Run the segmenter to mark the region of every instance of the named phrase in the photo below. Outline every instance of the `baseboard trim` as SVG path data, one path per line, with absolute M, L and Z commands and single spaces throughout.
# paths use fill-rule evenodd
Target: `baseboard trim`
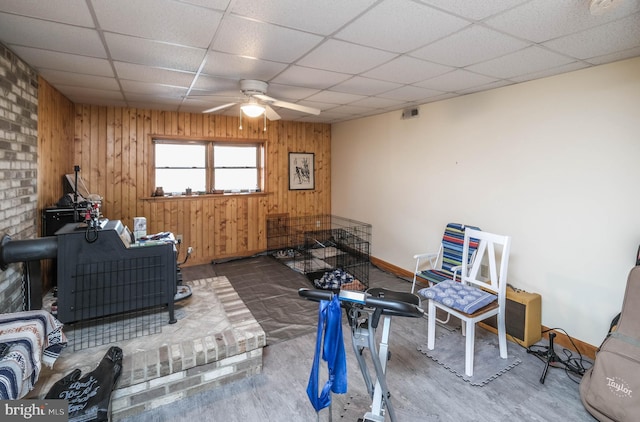
M 570 338 L 564 332 L 551 329 L 543 325 L 541 328 L 543 333 L 542 335 L 544 339 L 548 340 L 548 334 L 552 331 L 556 333 L 554 341 L 556 345 L 561 346 L 567 349 L 580 353 L 584 356 L 594 360 L 598 347 L 572 337 L 573 343 L 572 345 Z M 413 273 L 402 268 L 396 266 L 378 258 L 371 256 L 370 259 L 371 263 L 382 270 L 389 272 L 402 278 L 413 279 Z
M 543 337 L 544 339 L 548 340 L 550 331 L 556 333 L 556 337 L 554 339 L 554 344 L 561 346 L 565 348 L 581 354 L 585 357 L 592 359 L 595 359 L 596 354 L 598 347 L 592 345 L 572 337 L 570 338 L 564 332 L 551 329 L 542 325 Z M 571 339 L 575 345 L 575 346 L 571 343 Z

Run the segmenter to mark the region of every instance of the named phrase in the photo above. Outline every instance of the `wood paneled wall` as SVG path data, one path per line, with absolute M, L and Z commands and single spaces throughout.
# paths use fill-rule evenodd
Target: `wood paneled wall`
M 38 208 L 40 212 L 45 208 L 54 204 L 63 196 L 63 175 L 73 172 L 74 104 L 62 95 L 40 76 L 38 83 L 38 149 L 37 194 Z M 41 218 L 39 218 L 38 233 L 41 233 Z
M 183 235 L 182 257 L 188 245 L 195 249 L 189 264 L 205 263 L 214 260 L 255 254 L 266 250 L 266 215 L 288 213 L 293 216 L 331 213 L 330 173 L 330 125 L 324 124 L 277 121 L 268 123 L 266 133 L 262 129 L 262 119 L 243 119 L 243 130 L 238 130 L 238 117 L 85 105 L 75 105 L 73 162 L 67 162 L 72 167 L 77 164 L 82 168 L 80 173 L 91 191 L 103 197 L 102 212 L 108 218 L 122 220 L 125 225 L 132 226 L 134 216 L 147 217 L 147 232 L 171 231 Z M 168 198 L 151 198 L 154 188 L 150 181 L 152 139 L 154 135 L 167 136 L 239 139 L 266 139 L 267 152 L 265 192 L 254 194 L 214 195 Z M 288 152 L 313 152 L 315 156 L 315 189 L 307 191 L 289 191 L 288 186 Z

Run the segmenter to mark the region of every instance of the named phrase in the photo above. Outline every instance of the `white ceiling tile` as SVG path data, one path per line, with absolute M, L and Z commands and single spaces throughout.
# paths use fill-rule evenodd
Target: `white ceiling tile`
M 406 56 L 401 56 L 385 64 L 363 74 L 365 76 L 377 79 L 398 83 L 409 84 L 424 80 L 453 70 L 453 68 L 429 62 L 419 59 Z
M 151 80 L 157 83 L 169 85 L 189 87 L 193 81 L 196 72 L 183 72 L 135 64 L 116 61 L 114 65 L 119 78 L 122 79 L 141 81 L 145 82 Z
M 514 82 L 509 80 L 499 80 L 485 85 L 477 86 L 470 88 L 458 91 L 456 93 L 464 95 L 478 92 L 485 91 L 502 87 L 515 84 Z M 437 97 L 436 99 L 439 100 L 444 99 L 444 98 Z M 453 95 L 448 96 L 452 97 Z
M 13 46 L 12 50 L 20 57 L 31 64 L 31 66 L 37 69 L 48 69 L 72 72 L 76 72 L 81 69 L 82 73 L 99 76 L 115 77 L 113 70 L 108 60 L 104 59 L 77 55 L 33 48 L 29 47 Z
M 287 64 L 241 56 L 232 55 L 227 53 L 215 52 L 208 52 L 206 62 L 202 70 L 203 73 L 208 75 L 238 79 L 255 79 L 268 81 L 287 67 Z
M 379 97 L 403 101 L 416 101 L 443 94 L 441 93 L 443 92 L 434 90 L 422 88 L 414 86 L 405 86 L 379 95 Z
M 83 104 L 103 104 L 96 101 L 100 100 L 119 101 L 124 105 L 124 99 L 120 91 L 108 90 L 103 90 L 72 85 L 63 85 L 59 84 L 55 86 L 59 91 L 73 102 Z M 91 101 L 92 98 L 96 99 L 95 101 Z
M 185 46 L 208 48 L 223 15 L 216 11 L 169 0 L 110 0 L 92 2 L 101 30 L 172 43 Z M 188 22 L 188 31 L 184 30 L 184 22 Z M 140 20 L 141 13 L 146 17 Z
M 634 13 L 640 10 L 640 1 L 628 1 L 608 13 L 600 16 L 592 16 L 589 11 L 589 2 L 585 0 L 532 0 L 518 7 L 485 21 L 487 25 L 510 34 L 540 43 L 562 36 L 575 33 L 596 25 L 600 25 L 617 19 L 630 13 Z
M 386 98 L 376 97 L 368 97 L 351 103 L 351 105 L 357 105 L 370 108 L 381 109 L 389 107 L 397 107 L 399 108 L 403 106 L 403 101 L 390 99 Z
M 0 42 L 18 55 L 72 101 L 85 104 L 114 105 L 199 112 L 211 106 L 245 100 L 238 86 L 241 78 L 269 81 L 268 96 L 323 109 L 320 117 L 278 108 L 284 119 L 330 123 L 426 103 L 639 56 L 640 0 L 623 0 L 617 8 L 597 17 L 588 13 L 588 0 L 316 0 L 280 0 L 276 1 L 234 0 L 0 0 Z M 234 105 L 221 113 L 238 115 Z M 101 33 L 96 30 L 92 8 L 96 13 Z M 403 51 L 417 46 L 401 56 L 388 50 Z M 339 105 L 350 100 L 349 107 Z M 346 42 L 340 36 L 357 42 Z
M 470 24 L 470 22 L 415 2 L 408 0 L 386 0 L 376 6 L 335 35 L 336 38 L 393 52 L 404 53 L 415 49 L 430 42 L 457 31 Z
M 12 15 L 0 12 L 0 39 L 5 44 L 13 44 L 81 55 L 103 58 L 107 57 L 97 32 L 90 29 Z
M 141 64 L 154 67 L 196 72 L 199 67 L 206 54 L 206 50 L 202 49 L 178 46 L 176 45 L 116 34 L 106 33 L 105 36 L 112 58 L 118 61 Z
M 499 13 L 530 0 L 484 0 L 480 1 L 458 0 L 418 0 L 423 3 L 428 4 L 453 13 L 459 16 L 475 20 L 480 20 Z
M 195 5 L 210 8 L 215 10 L 224 11 L 226 10 L 231 0 L 176 0 L 182 3 L 192 4 Z
M 322 41 L 322 37 L 303 32 L 233 16 L 228 16 L 222 25 L 213 45 L 214 50 L 240 55 L 280 62 L 288 62 L 296 60 Z
M 496 81 L 497 79 L 459 69 L 453 71 L 415 84 L 417 86 L 418 86 L 439 91 L 459 91 L 471 88 L 471 87 L 485 85 Z
M 91 75 L 87 75 L 57 70 L 43 69 L 40 75 L 53 85 L 75 85 L 79 87 L 84 87 L 105 90 L 119 90 L 120 88 L 115 78 L 113 77 L 108 77 Z
M 326 89 L 351 77 L 351 75 L 299 66 L 292 66 L 273 79 L 272 82 L 285 85 L 298 86 L 306 88 L 319 89 Z
M 45 1 L 37 0 L 2 0 L 2 4 L 0 7 L 2 11 L 29 17 L 44 19 L 56 22 L 88 27 L 93 27 L 94 23 L 85 0 L 49 0 Z
M 138 81 L 122 80 L 121 83 L 122 87 L 126 92 L 136 94 L 156 95 L 159 97 L 165 97 L 180 98 L 186 94 L 188 88 L 182 87 L 178 87 L 153 83 L 147 83 Z M 129 97 L 128 93 L 127 97 Z
M 360 95 L 351 94 L 326 90 L 319 93 L 311 96 L 306 99 L 309 101 L 324 102 L 328 103 L 339 104 L 348 104 L 353 102 L 364 98 L 364 96 Z
M 324 43 L 300 60 L 298 62 L 300 65 L 332 71 L 354 74 L 366 71 L 392 59 L 396 55 L 391 53 L 342 41 L 332 39 Z
M 556 67 L 567 64 L 574 61 L 567 57 L 536 46 L 532 46 L 514 53 L 509 54 L 492 60 L 467 67 L 468 70 L 489 76 L 507 79 L 526 74 L 537 72 L 549 67 Z
M 640 56 L 640 46 L 632 49 L 624 50 L 618 52 L 605 54 L 601 56 L 591 58 L 584 60 L 590 63 L 596 65 L 608 63 Z
M 331 88 L 334 91 L 363 95 L 374 95 L 400 87 L 402 84 L 357 76 L 354 77 L 336 85 Z
M 278 84 L 274 84 L 270 83 L 268 87 L 268 95 L 281 100 L 294 101 L 302 100 L 311 96 L 319 92 L 319 89 L 306 88 L 297 86 L 293 86 Z
M 369 113 L 375 112 L 376 110 L 368 107 L 364 107 L 353 105 L 340 105 L 330 110 L 336 113 L 343 113 L 349 115 L 363 115 Z
M 323 35 L 327 35 L 336 31 L 365 10 L 373 4 L 376 0 L 352 0 L 348 1 L 340 0 L 279 0 L 278 7 L 274 7 L 273 2 L 249 0 L 236 0 L 233 5 L 232 12 L 239 15 L 249 17 L 259 21 L 271 23 Z
M 329 110 L 339 106 L 341 104 L 335 103 L 331 103 L 312 101 L 303 101 L 305 102 L 301 102 L 301 104 L 316 108 L 321 110 L 323 115 L 326 110 Z
M 515 77 L 509 79 L 515 82 L 523 82 L 531 80 L 538 79 L 555 75 L 565 73 L 582 69 L 588 67 L 588 63 L 577 61 L 565 65 L 536 72 Z
M 205 75 L 200 75 L 196 81 L 193 88 L 199 91 L 205 91 L 208 93 L 213 93 L 217 95 L 221 95 L 238 97 L 242 96 L 240 89 L 239 78 L 238 80 L 225 78 L 212 77 Z M 202 95 L 204 92 L 200 92 Z
M 571 56 L 583 59 L 588 59 L 606 54 L 612 50 L 622 51 L 640 46 L 640 12 L 626 18 L 574 34 L 543 43 L 543 45 L 549 48 Z
M 474 25 L 415 51 L 410 54 L 411 56 L 450 66 L 462 67 L 504 55 L 528 46 L 525 42 L 479 25 Z

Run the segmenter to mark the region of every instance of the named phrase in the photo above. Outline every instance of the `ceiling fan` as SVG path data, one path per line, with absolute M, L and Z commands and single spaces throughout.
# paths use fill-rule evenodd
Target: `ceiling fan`
M 267 82 L 255 80 L 244 79 L 240 81 L 240 91 L 247 97 L 245 101 L 232 102 L 208 109 L 203 111 L 203 113 L 211 113 L 231 107 L 239 103 L 243 114 L 249 117 L 258 117 L 264 113 L 266 118 L 270 120 L 279 120 L 280 116 L 277 113 L 271 106 L 281 107 L 309 114 L 320 115 L 320 110 L 318 109 L 275 99 L 266 95 L 268 84 Z

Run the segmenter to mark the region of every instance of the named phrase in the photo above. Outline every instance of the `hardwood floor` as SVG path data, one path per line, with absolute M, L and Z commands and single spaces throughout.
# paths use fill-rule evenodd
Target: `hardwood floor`
M 390 341 L 391 358 L 387 366 L 387 379 L 398 421 L 488 421 L 594 421 L 580 402 L 577 383 L 561 369 L 551 368 L 543 385 L 539 381 L 544 364 L 515 343 L 509 343 L 509 351 L 521 358 L 523 362 L 482 387 L 471 385 L 419 352 L 416 347 L 426 341 L 426 320 L 393 317 Z M 313 359 L 316 339 L 314 332 L 268 346 L 264 350 L 264 366 L 261 374 L 235 382 L 217 390 L 207 391 L 176 403 L 153 409 L 127 421 L 134 422 L 166 421 L 282 421 L 295 422 L 300 421 L 329 420 L 328 409 L 321 410 L 318 418 L 305 392 Z M 344 330 L 348 369 L 348 393 L 343 395 L 333 395 L 332 416 L 334 420 L 355 421 L 367 412 L 371 404 L 355 357 L 351 348 L 350 331 L 346 325 Z M 370 274 L 370 286 L 402 291 L 410 291 L 410 283 L 372 267 Z M 252 265 L 262 265 L 260 272 L 268 273 L 269 267 L 262 258 L 227 264 L 236 276 L 239 264 L 255 275 Z M 211 266 L 185 268 L 185 276 L 194 277 L 212 271 Z M 225 275 L 225 264 L 213 265 L 214 275 Z M 287 300 L 300 301 L 299 297 L 282 297 L 282 306 L 286 306 Z

